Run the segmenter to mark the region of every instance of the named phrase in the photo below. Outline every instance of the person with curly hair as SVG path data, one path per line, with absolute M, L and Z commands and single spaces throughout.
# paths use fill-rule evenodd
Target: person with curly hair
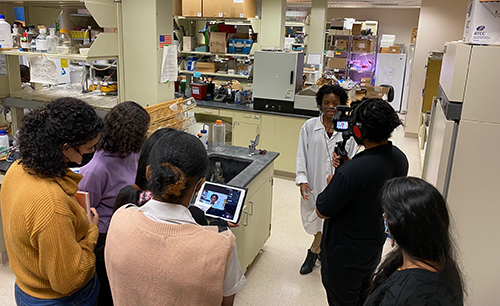
M 355 102 L 350 125 L 357 143 L 364 146 L 365 150 L 357 154 L 338 168 L 333 176 L 328 177 L 328 185 L 317 197 L 316 210 L 319 217 L 325 219 L 323 230 L 321 265 L 322 281 L 326 291 L 329 305 L 363 305 L 366 298 L 372 275 L 381 259 L 382 249 L 386 239 L 379 195 L 385 183 L 392 178 L 406 176 L 408 171 L 408 161 L 404 153 L 389 140 L 394 129 L 401 125 L 400 119 L 390 104 L 380 99 L 368 99 L 359 103 Z
M 203 145 L 195 136 L 179 131 L 171 131 L 160 138 L 151 151 L 147 169 L 148 187 L 154 198 L 142 206 L 128 205 L 123 206 L 115 212 L 110 225 L 105 252 L 106 263 L 115 305 L 207 305 L 228 306 L 233 304 L 235 294 L 242 289 L 246 281 L 239 264 L 233 265 L 237 259 L 235 251 L 235 238 L 229 229 L 221 231 L 215 226 L 199 226 L 188 209 L 189 204 L 203 185 L 209 161 L 206 150 Z M 232 268 L 239 269 L 239 273 L 233 273 Z
M 14 163 L 7 172 L 2 184 L 0 199 L 5 241 L 12 271 L 16 275 L 15 296 L 17 305 L 95 305 L 100 285 L 95 273 L 95 260 L 94 249 L 98 236 L 98 223 L 99 217 L 95 209 L 91 208 L 92 215 L 87 215 L 73 195 L 78 191 L 78 184 L 83 176 L 68 169 L 68 162 L 82 163 L 82 154 L 93 152 L 104 123 L 91 106 L 80 100 L 72 98 L 61 98 L 33 111 L 23 117 L 18 139 L 20 159 Z
M 124 102 L 112 108 L 110 112 L 104 117 L 104 126 L 101 137 L 97 145 L 96 153 L 90 162 L 81 168 L 80 173 L 83 177 L 79 184 L 80 190 L 88 192 L 91 206 L 95 207 L 100 216 L 99 223 L 99 238 L 95 251 L 97 259 L 97 274 L 101 283 L 101 288 L 98 301 L 100 305 L 112 305 L 112 299 L 106 273 L 104 259 L 104 249 L 106 237 L 117 195 L 122 188 L 134 183 L 138 165 L 138 161 L 141 149 L 147 138 L 147 131 L 149 127 L 150 117 L 145 108 L 134 102 Z
M 323 220 L 319 218 L 316 213 L 316 199 L 318 195 L 327 185 L 326 180 L 328 176 L 335 173 L 335 169 L 339 164 L 339 160 L 334 151 L 337 142 L 342 141 L 342 133 L 336 132 L 333 127 L 332 119 L 336 112 L 336 106 L 347 104 L 348 97 L 344 89 L 339 86 L 326 85 L 321 87 L 316 96 L 317 106 L 321 113 L 319 117 L 312 118 L 305 122 L 301 130 L 299 138 L 299 144 L 297 152 L 296 171 L 296 184 L 300 186 L 301 200 L 301 211 L 302 221 L 305 231 L 314 237 L 311 247 L 308 249 L 306 258 L 300 269 L 300 274 L 306 274 L 311 273 L 321 250 L 320 246 L 322 234 Z M 346 149 L 350 158 L 353 157 L 357 148 L 355 141 L 351 139 L 347 142 Z

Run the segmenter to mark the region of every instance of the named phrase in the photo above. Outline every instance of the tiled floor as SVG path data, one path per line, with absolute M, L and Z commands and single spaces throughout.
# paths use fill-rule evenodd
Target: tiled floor
M 318 306 L 327 305 L 326 296 L 322 286 L 318 266 L 310 275 L 302 275 L 298 272 L 313 238 L 305 232 L 300 219 L 299 199 L 299 191 L 292 180 L 275 178 L 273 200 L 272 234 L 262 251 L 247 272 L 248 281 L 243 291 L 237 294 L 235 305 L 239 306 L 248 305 L 313 305 Z M 417 139 L 403 138 L 404 129 L 400 127 L 394 132 L 392 140 L 394 144 L 404 151 L 409 159 L 410 165 L 409 176 L 420 176 L 421 171 L 420 156 Z M 0 267 L 0 306 L 6 306 L 15 305 L 13 297 L 13 285 L 15 279 L 8 266 Z

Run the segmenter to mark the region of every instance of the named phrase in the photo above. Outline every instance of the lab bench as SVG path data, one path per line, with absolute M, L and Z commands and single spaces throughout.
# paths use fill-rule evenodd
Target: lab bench
M 311 117 L 302 115 L 255 110 L 245 105 L 240 105 L 209 101 L 197 100 L 197 107 L 194 109 L 198 122 L 215 122 L 216 119 L 221 119 L 227 124 L 231 126 L 232 134 L 229 143 L 234 146 L 249 148 L 250 140 L 255 139 L 256 135 L 260 133 L 260 143 L 257 148 L 277 152 L 280 154 L 275 163 L 275 173 L 281 175 L 289 177 L 295 177 L 296 155 L 299 139 L 300 130 L 303 124 Z

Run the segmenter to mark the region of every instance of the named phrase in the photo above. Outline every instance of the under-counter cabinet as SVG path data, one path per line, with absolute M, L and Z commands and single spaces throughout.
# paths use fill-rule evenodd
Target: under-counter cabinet
M 246 271 L 254 259 L 258 254 L 269 237 L 271 233 L 271 214 L 272 210 L 273 178 L 274 167 L 272 163 L 256 178 L 247 186 L 248 190 L 247 195 L 239 223 L 239 227 L 231 229 L 235 235 L 239 260 L 244 273 Z

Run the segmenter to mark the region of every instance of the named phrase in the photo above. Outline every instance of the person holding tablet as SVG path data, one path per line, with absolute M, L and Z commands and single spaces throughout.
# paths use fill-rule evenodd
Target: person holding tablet
M 235 293 L 239 292 L 247 281 L 238 265 L 239 271 L 232 271 L 232 262 L 236 259 L 234 235 L 228 230 L 220 232 L 216 227 L 197 225 L 187 208 L 205 181 L 205 175 L 208 164 L 208 157 L 204 146 L 196 137 L 180 131 L 171 131 L 160 138 L 151 151 L 146 176 L 149 180 L 148 189 L 152 192 L 153 198 L 142 206 L 126 205 L 117 210 L 112 217 L 108 233 L 105 251 L 105 260 L 113 298 L 115 305 L 232 305 Z

